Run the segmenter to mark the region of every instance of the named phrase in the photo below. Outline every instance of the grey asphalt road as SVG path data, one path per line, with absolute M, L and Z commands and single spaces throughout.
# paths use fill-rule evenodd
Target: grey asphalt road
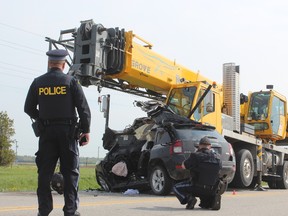
M 232 190 L 227 191 L 222 197 L 222 205 L 220 211 L 204 210 L 198 206 L 199 202 L 195 205 L 195 210 L 186 210 L 185 206 L 181 205 L 173 194 L 163 197 L 146 194 L 132 195 L 126 195 L 119 193 L 108 193 L 96 191 L 83 191 L 79 192 L 80 196 L 80 204 L 79 211 L 82 216 L 140 216 L 144 215 L 155 216 L 162 216 L 179 215 L 183 216 L 188 215 L 199 215 L 244 216 L 255 215 L 268 216 L 274 215 L 281 216 L 286 216 L 288 211 L 288 190 L 269 190 L 264 191 Z M 35 192 L 16 192 L 14 193 L 0 193 L 0 216 L 37 216 L 37 197 Z M 62 208 L 63 206 L 63 196 L 57 194 L 53 194 L 54 204 L 54 209 L 50 215 L 53 216 L 63 216 Z

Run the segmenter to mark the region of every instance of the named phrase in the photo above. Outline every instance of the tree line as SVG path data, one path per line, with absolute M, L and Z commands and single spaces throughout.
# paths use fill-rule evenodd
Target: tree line
M 14 121 L 11 119 L 9 117 L 7 113 L 2 111 L 0 113 L 0 166 L 7 166 L 13 163 L 15 159 L 15 153 L 12 149 L 12 144 L 14 143 L 14 139 L 13 141 L 12 138 L 15 133 L 14 125 Z
M 23 155 L 25 156 L 18 155 L 16 159 L 15 157 L 15 161 L 20 164 L 22 163 L 25 164 L 35 163 L 35 156 L 29 156 Z M 82 157 L 78 158 L 80 159 L 80 165 L 90 165 L 94 164 L 94 165 L 96 164 L 98 160 L 102 160 L 100 159 L 95 158 L 97 157 Z

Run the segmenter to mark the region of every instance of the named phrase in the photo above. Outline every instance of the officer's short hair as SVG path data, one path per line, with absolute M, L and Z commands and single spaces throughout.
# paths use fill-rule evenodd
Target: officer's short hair
M 199 143 L 199 144 L 206 145 L 211 145 L 211 142 L 209 138 L 205 136 L 206 137 L 201 138 L 200 142 Z
M 67 54 L 68 56 L 68 51 L 64 49 L 54 49 L 56 50 L 51 50 L 47 52 L 46 53 L 47 57 L 48 55 L 48 60 L 51 61 L 65 61 L 66 59 Z

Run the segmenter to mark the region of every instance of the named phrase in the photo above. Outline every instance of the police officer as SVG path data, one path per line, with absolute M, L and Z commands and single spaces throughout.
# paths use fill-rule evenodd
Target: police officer
M 221 206 L 221 195 L 217 193 L 218 186 L 219 182 L 219 173 L 222 166 L 220 156 L 211 150 L 211 143 L 208 137 L 203 137 L 199 143 L 199 147 L 197 151 L 190 154 L 189 158 L 182 163 L 182 167 L 185 169 L 189 169 L 191 174 L 191 179 L 177 184 L 173 188 L 174 193 L 182 205 L 187 204 L 185 209 L 193 209 L 197 201 L 196 197 L 199 197 L 201 201 L 199 205 L 202 208 L 215 210 L 219 210 Z
M 39 147 L 36 153 L 36 163 L 38 170 L 38 186 L 37 190 L 38 202 L 38 216 L 47 216 L 53 210 L 53 204 L 50 186 L 50 182 L 56 166 L 58 159 L 60 160 L 60 170 L 63 175 L 64 181 L 64 197 L 65 203 L 63 210 L 65 216 L 77 216 L 81 214 L 77 211 L 79 199 L 78 194 L 79 164 L 79 152 L 77 143 L 74 134 L 77 118 L 76 109 L 81 122 L 82 132 L 79 138 L 85 140 L 82 145 L 88 144 L 89 140 L 90 124 L 91 116 L 88 104 L 81 86 L 77 80 L 73 77 L 63 73 L 65 66 L 66 57 L 69 53 L 65 50 L 51 50 L 46 53 L 48 56 L 48 72 L 43 75 L 36 78 L 32 83 L 28 92 L 24 107 L 24 111 L 33 119 L 37 120 L 40 132 L 39 143 Z

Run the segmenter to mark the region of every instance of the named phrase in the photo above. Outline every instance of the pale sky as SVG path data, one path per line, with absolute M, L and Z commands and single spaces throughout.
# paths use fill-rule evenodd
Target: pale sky
M 106 0 L 102 1 L 88 0 L 64 0 L 60 1 L 52 0 L 47 1 L 37 0 L 16 0 L 12 1 L 0 0 L 0 76 L 0 111 L 7 111 L 9 117 L 13 119 L 16 132 L 14 138 L 18 143 L 18 155 L 34 155 L 38 147 L 38 139 L 34 137 L 31 127 L 31 120 L 23 111 L 24 103 L 29 87 L 34 78 L 46 72 L 48 43 L 44 40 L 46 36 L 58 40 L 60 30 L 68 29 L 80 26 L 80 21 L 91 19 L 96 23 L 100 23 L 107 27 L 116 27 L 123 28 L 127 31 L 132 30 L 136 34 L 153 44 L 153 50 L 165 57 L 195 71 L 199 71 L 203 75 L 212 80 L 222 83 L 222 64 L 232 62 L 240 66 L 240 80 L 241 92 L 247 95 L 249 91 L 264 90 L 267 84 L 273 84 L 275 89 L 288 98 L 287 83 L 287 70 L 286 66 L 288 54 L 288 0 L 282 0 L 162 0 L 148 0 L 144 1 L 130 0 Z M 147 99 L 124 94 L 114 91 L 103 89 L 101 95 L 109 93 L 111 97 L 111 112 L 109 125 L 113 129 L 120 130 L 131 124 L 136 117 L 142 117 L 146 115 L 132 104 L 135 99 L 142 100 Z M 91 140 L 90 145 L 80 148 L 80 157 L 97 157 L 99 148 L 101 158 L 107 153 L 102 146 L 102 137 L 104 130 L 105 120 L 97 102 L 99 94 L 95 87 L 84 88 L 92 113 Z

